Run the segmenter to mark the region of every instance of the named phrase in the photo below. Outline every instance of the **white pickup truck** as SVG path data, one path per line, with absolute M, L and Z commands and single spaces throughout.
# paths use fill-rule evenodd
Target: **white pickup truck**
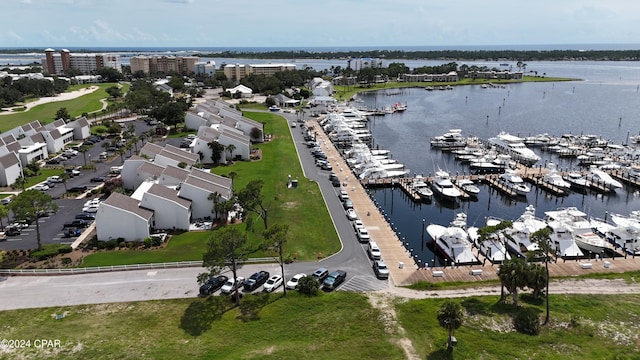
M 245 279 L 242 277 L 237 277 L 234 282 L 234 280 L 233 279 L 229 279 L 221 288 L 221 293 L 225 294 L 229 294 L 233 292 L 235 289 L 240 288 L 243 286 Z

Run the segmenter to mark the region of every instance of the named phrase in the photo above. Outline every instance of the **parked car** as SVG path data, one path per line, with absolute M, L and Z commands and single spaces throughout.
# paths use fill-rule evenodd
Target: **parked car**
M 104 182 L 108 179 L 107 178 L 103 176 L 98 176 L 100 177 L 95 177 L 91 178 L 91 180 L 90 181 L 95 183 L 96 182 Z
M 369 242 L 370 240 L 370 234 L 369 234 L 367 229 L 365 228 L 361 228 L 357 230 L 356 235 L 358 239 L 359 242 Z
M 45 191 L 49 190 L 49 186 L 45 184 L 38 184 L 34 186 L 33 187 L 32 189 L 36 190 Z
M 74 220 L 63 224 L 63 228 L 83 228 L 87 227 L 89 223 L 88 222 L 87 220 L 77 219 Z
M 12 201 L 13 197 L 14 196 L 7 196 L 1 199 L 0 200 L 0 204 L 6 205 L 10 203 Z
M 298 289 L 297 288 L 299 284 L 299 281 L 303 278 L 307 276 L 308 275 L 304 273 L 300 273 L 295 275 L 286 283 L 286 288 L 292 290 Z
M 201 296 L 205 296 L 210 295 L 222 287 L 227 281 L 229 277 L 222 275 L 212 277 L 208 280 L 200 287 L 199 292 Z
M 87 186 L 85 185 L 77 185 L 79 186 L 75 186 L 68 188 L 67 192 L 83 192 L 87 190 Z
M 58 164 L 62 161 L 61 160 L 59 157 L 55 157 L 50 159 L 45 162 L 48 165 L 53 165 Z
M 370 241 L 368 245 L 367 252 L 371 260 L 380 260 L 381 258 L 381 252 L 376 242 L 372 241 Z
M 63 182 L 63 180 L 60 176 L 54 175 L 56 176 L 51 176 L 47 177 L 47 181 L 50 182 L 59 183 Z
M 67 149 L 61 154 L 64 155 L 65 157 L 69 157 L 76 156 L 78 153 L 78 151 L 73 149 Z
M 345 210 L 352 208 L 353 208 L 353 201 L 352 203 L 351 199 L 347 199 L 343 201 L 343 206 Z
M 90 221 L 96 220 L 95 219 L 95 214 L 91 213 L 83 213 L 75 215 L 75 219 Z
M 312 275 L 313 277 L 317 279 L 320 283 L 321 284 L 328 275 L 328 270 L 325 268 L 317 268 Z
M 16 224 L 12 224 L 5 227 L 4 232 L 6 236 L 13 236 L 20 235 L 22 230 L 20 225 Z
M 63 237 L 67 238 L 72 237 L 77 237 L 81 235 L 82 234 L 82 230 L 75 228 L 66 228 L 63 233 Z
M 360 219 L 355 219 L 352 224 L 353 227 L 356 232 L 361 228 L 364 228 L 364 225 Z
M 324 170 L 328 170 L 328 171 L 332 170 L 332 166 L 329 162 L 325 162 L 325 163 L 321 165 L 321 169 Z
M 324 289 L 331 290 L 332 290 L 336 289 L 339 285 L 345 281 L 347 275 L 346 271 L 340 270 L 336 270 L 327 276 L 327 277 L 323 282 L 322 284 Z
M 245 291 L 249 291 L 250 292 L 255 290 L 265 283 L 268 279 L 270 274 L 266 271 L 262 271 L 255 273 L 252 275 L 244 282 L 243 287 Z
M 99 208 L 99 205 L 90 205 L 92 206 L 83 207 L 82 210 L 85 213 L 97 213 Z
M 80 175 L 80 171 L 74 168 L 67 168 L 66 170 L 65 168 L 65 173 L 72 177 Z
M 339 179 L 337 178 L 333 178 L 331 181 L 333 186 L 336 187 L 340 187 L 341 185 L 341 183 Z
M 373 270 L 377 278 L 382 279 L 388 279 L 389 275 L 389 270 L 387 266 L 384 262 L 383 260 L 377 260 L 373 262 Z
M 220 290 L 222 294 L 229 294 L 231 293 L 242 286 L 243 286 L 245 280 L 244 277 L 238 277 L 234 280 L 235 279 L 230 279 L 222 286 Z
M 343 202 L 348 199 L 350 199 L 347 191 L 345 190 L 340 190 L 340 192 L 338 194 L 339 199 Z
M 273 275 L 268 279 L 264 285 L 264 291 L 267 292 L 272 292 L 278 288 L 283 285 L 283 280 L 282 276 L 278 275 Z
M 354 209 L 352 208 L 348 209 L 347 208 L 346 215 L 349 220 L 354 220 L 358 218 L 358 216 Z
M 0 241 L 5 241 L 7 238 L 7 236 L 4 231 L 0 231 Z

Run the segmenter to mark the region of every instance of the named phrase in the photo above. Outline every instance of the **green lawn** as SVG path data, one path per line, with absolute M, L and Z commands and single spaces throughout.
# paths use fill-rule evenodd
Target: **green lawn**
M 3 353 L 0 348 L 0 359 L 118 359 L 123 360 L 160 359 L 329 359 L 403 359 L 404 355 L 379 321 L 379 311 L 372 308 L 364 295 L 342 292 L 334 292 L 309 299 L 293 292 L 284 297 L 274 293 L 270 298 L 272 303 L 263 308 L 258 321 L 244 322 L 237 319 L 238 309 L 233 309 L 216 319 L 211 310 L 211 302 L 198 298 L 179 300 L 94 305 L 0 312 L 0 332 L 5 339 L 60 339 L 60 349 L 22 349 L 14 353 Z M 50 315 L 66 312 L 69 316 L 55 321 Z
M 410 301 L 397 304 L 396 311 L 399 319 L 418 352 L 428 359 L 564 359 L 640 359 L 638 332 L 637 325 L 640 321 L 640 295 L 551 295 L 551 314 L 549 324 L 541 327 L 541 333 L 537 336 L 524 335 L 514 331 L 512 317 L 513 305 L 496 305 L 498 297 L 475 297 L 455 300 L 462 305 L 466 313 L 463 326 L 454 333 L 458 342 L 452 358 L 446 351 L 447 332 L 439 326 L 436 315 L 444 299 L 429 299 Z M 535 305 L 522 302 L 521 305 L 538 308 L 540 312 L 540 319 L 544 319 L 544 303 Z
M 212 172 L 228 176 L 231 172 L 235 172 L 234 189 L 239 190 L 252 180 L 259 179 L 264 180 L 263 194 L 265 206 L 269 209 L 268 225 L 277 223 L 289 225 L 289 237 L 284 252 L 285 257 L 296 254 L 299 260 L 316 260 L 319 252 L 327 256 L 340 250 L 341 245 L 317 183 L 310 181 L 303 177 L 301 168 L 287 121 L 279 115 L 260 112 L 248 112 L 244 115 L 265 124 L 265 132 L 273 135 L 272 142 L 256 145 L 262 152 L 262 161 L 242 161 L 229 166 L 215 167 Z M 206 242 L 210 235 L 206 232 L 191 232 L 172 237 L 166 248 L 158 250 L 135 250 L 105 251 L 89 255 L 85 258 L 82 266 L 96 266 L 198 260 L 202 260 L 202 255 L 206 249 Z M 248 232 L 249 241 L 254 242 L 260 241 L 264 227 L 261 219 L 255 218 L 253 231 Z M 288 176 L 299 180 L 298 188 L 290 189 L 286 187 Z M 250 257 L 263 257 L 271 255 L 265 252 L 257 252 Z M 235 225 L 245 228 L 244 223 Z
M 102 83 L 104 84 L 81 85 L 72 86 L 69 90 L 77 90 L 80 88 L 98 85 L 99 89 L 89 94 L 73 99 L 69 100 L 38 105 L 27 111 L 22 111 L 14 114 L 0 115 L 0 131 L 3 132 L 32 121 L 39 120 L 43 124 L 52 122 L 58 109 L 65 107 L 72 117 L 80 116 L 84 112 L 89 113 L 101 109 L 102 105 L 100 99 L 108 98 L 108 95 L 104 89 L 116 85 L 113 83 Z

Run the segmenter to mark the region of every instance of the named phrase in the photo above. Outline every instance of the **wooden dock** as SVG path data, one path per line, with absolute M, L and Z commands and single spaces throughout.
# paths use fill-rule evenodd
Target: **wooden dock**
M 554 195 L 559 196 L 565 196 L 569 194 L 567 190 L 554 185 L 544 180 L 544 177 L 538 174 L 530 174 L 523 176 L 524 180 Z
M 630 177 L 626 171 L 620 170 L 613 170 L 608 172 L 611 176 L 617 180 L 622 182 L 625 184 L 639 188 L 640 188 L 640 179 L 634 177 L 634 178 Z

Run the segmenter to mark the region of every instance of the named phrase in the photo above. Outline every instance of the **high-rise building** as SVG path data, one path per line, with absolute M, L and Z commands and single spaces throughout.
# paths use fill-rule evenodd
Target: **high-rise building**
M 141 71 L 147 74 L 159 73 L 160 72 L 167 74 L 171 73 L 188 74 L 194 73 L 196 65 L 199 61 L 199 57 L 191 56 L 135 56 L 130 59 L 131 73 L 135 73 Z
M 49 48 L 45 50 L 45 58 L 42 59 L 42 63 L 44 72 L 54 75 L 67 75 L 70 70 L 76 70 L 83 74 L 93 74 L 98 70 L 107 67 L 113 68 L 119 71 L 122 71 L 120 59 L 120 55 L 116 54 L 98 54 L 90 53 L 72 54 L 68 49 L 62 49 L 59 53 L 55 53 L 55 49 Z
M 289 70 L 290 71 L 297 69 L 295 64 L 279 63 L 281 64 L 247 64 L 243 65 L 239 64 L 235 65 L 231 64 L 224 66 L 224 74 L 228 79 L 238 81 L 247 76 L 253 74 L 258 75 L 273 76 L 275 73 Z

